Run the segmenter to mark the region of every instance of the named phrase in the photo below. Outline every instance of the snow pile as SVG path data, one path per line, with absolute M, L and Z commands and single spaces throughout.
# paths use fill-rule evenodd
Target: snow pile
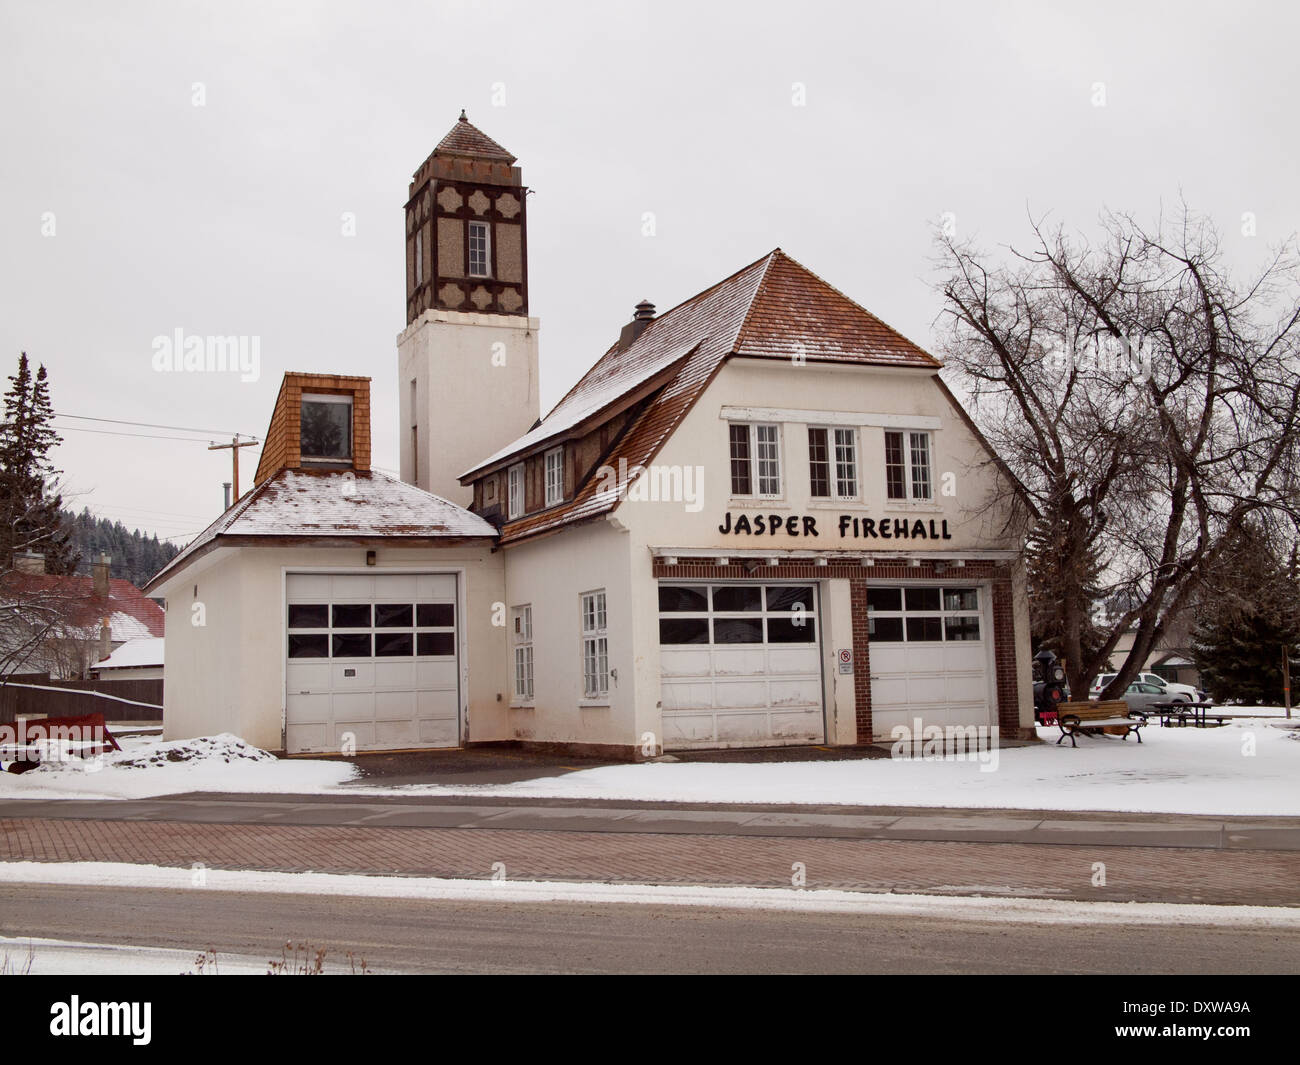
M 0 799 L 23 798 L 64 798 L 131 799 L 199 791 L 243 793 L 312 793 L 327 790 L 353 778 L 357 769 L 346 762 L 282 760 L 228 732 L 213 736 L 167 742 L 154 737 L 128 737 L 120 740 L 123 750 L 86 758 L 52 755 L 40 767 L 22 774 L 0 773 Z
M 255 761 L 276 761 L 275 756 L 264 750 L 251 746 L 236 736 L 227 733 L 214 736 L 154 744 L 141 753 L 114 752 L 109 758 L 114 768 L 143 768 L 168 764 L 206 760 L 220 760 L 228 763 L 241 759 Z

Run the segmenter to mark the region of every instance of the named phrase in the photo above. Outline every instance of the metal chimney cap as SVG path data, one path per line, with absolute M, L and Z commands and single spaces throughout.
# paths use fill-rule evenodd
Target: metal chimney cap
M 655 318 L 656 311 L 654 303 L 644 299 L 636 305 L 634 313 L 633 320 L 650 320 Z

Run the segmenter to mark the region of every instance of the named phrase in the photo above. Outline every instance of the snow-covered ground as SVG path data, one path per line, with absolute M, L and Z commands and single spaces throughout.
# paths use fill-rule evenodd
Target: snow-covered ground
M 196 791 L 307 794 L 321 792 L 355 777 L 355 767 L 342 761 L 278 759 L 229 733 L 183 741 L 166 741 L 150 736 L 126 737 L 120 740 L 122 750 L 87 759 L 70 756 L 51 759 L 48 754 L 40 767 L 21 774 L 0 773 L 0 798 L 39 798 L 132 799 Z
M 0 972 L 36 975 L 174 975 L 199 973 L 196 963 L 198 951 L 146 947 L 123 944 L 88 943 L 56 940 L 0 937 Z M 222 954 L 216 960 L 214 969 L 210 959 L 205 961 L 205 970 L 220 975 L 265 975 L 268 971 L 268 959 Z
M 203 887 L 193 887 L 190 869 L 118 863 L 14 863 L 0 863 L 0 883 L 26 883 L 129 888 L 170 888 L 194 891 L 355 896 L 370 898 L 525 903 L 646 904 L 946 918 L 960 920 L 1047 924 L 1167 925 L 1175 924 L 1300 929 L 1300 908 L 1288 907 L 1081 901 L 1068 900 L 900 894 L 811 889 L 438 879 L 416 877 L 207 870 Z M 21 964 L 26 940 L 16 940 L 10 964 Z
M 139 798 L 193 791 L 379 795 L 459 795 L 698 802 L 822 804 L 1125 811 L 1229 815 L 1300 815 L 1300 727 L 1300 720 L 1286 721 L 1260 710 L 1261 717 L 1210 729 L 1148 727 L 1143 744 L 1114 737 L 1080 738 L 1078 748 L 1055 744 L 1059 730 L 1040 728 L 1041 745 L 999 750 L 995 762 L 873 759 L 749 764 L 694 762 L 610 766 L 502 785 L 482 786 L 432 783 L 397 787 L 356 783 L 355 767 L 343 761 L 277 760 L 230 735 L 168 743 L 148 738 L 127 739 L 124 750 L 83 766 L 75 759 L 20 775 L 0 774 L 0 798 Z

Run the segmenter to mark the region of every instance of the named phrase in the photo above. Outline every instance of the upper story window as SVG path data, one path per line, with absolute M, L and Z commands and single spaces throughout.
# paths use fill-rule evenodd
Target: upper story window
M 303 394 L 301 407 L 300 456 L 305 461 L 350 461 L 353 455 L 352 442 L 352 397 L 348 395 L 327 395 Z
M 545 453 L 545 505 L 549 507 L 560 503 L 564 497 L 563 447 L 557 447 Z
M 931 444 L 930 433 L 915 431 L 885 431 L 886 484 L 888 500 L 928 501 L 933 498 L 931 463 Z
M 424 278 L 423 271 L 424 262 L 423 259 L 423 230 L 421 229 L 416 232 L 414 243 L 414 281 L 417 286 L 423 283 Z
M 858 494 L 856 430 L 850 428 L 828 428 L 810 427 L 808 431 L 810 471 L 810 495 L 820 498 L 854 499 Z
M 731 424 L 729 428 L 731 480 L 732 496 L 756 496 L 762 498 L 775 498 L 781 496 L 780 441 L 779 427 L 774 424 Z
M 468 225 L 468 272 L 471 277 L 490 277 L 490 267 L 489 226 L 486 222 L 470 221 Z
M 524 511 L 524 465 L 520 463 L 509 468 L 507 475 L 508 480 L 507 501 L 507 520 L 513 520 L 521 516 Z

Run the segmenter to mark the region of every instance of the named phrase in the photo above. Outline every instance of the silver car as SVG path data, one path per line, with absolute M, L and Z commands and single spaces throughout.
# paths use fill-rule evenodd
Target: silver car
M 1122 698 L 1131 710 L 1148 711 L 1154 703 L 1167 703 L 1172 701 L 1166 688 L 1149 683 L 1143 682 L 1136 682 L 1129 685 Z

